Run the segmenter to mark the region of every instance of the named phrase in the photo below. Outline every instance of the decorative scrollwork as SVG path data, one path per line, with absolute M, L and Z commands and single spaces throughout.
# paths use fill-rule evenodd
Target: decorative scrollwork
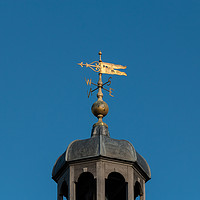
M 84 64 L 83 63 L 83 62 L 77 64 L 80 65 L 82 68 L 83 66 L 88 67 L 94 71 L 96 72 L 100 72 L 100 66 L 98 61 L 95 61 L 89 64 L 88 63 Z

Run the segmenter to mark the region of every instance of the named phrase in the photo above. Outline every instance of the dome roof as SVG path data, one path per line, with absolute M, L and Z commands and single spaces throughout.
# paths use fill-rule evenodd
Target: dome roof
M 134 163 L 141 168 L 141 169 L 147 176 L 149 180 L 151 176 L 151 174 L 149 166 L 144 158 L 139 154 L 136 151 L 131 143 L 125 140 L 121 140 L 113 139 L 109 137 L 109 133 L 107 127 L 103 126 L 97 126 L 93 128 L 92 132 L 92 136 L 90 139 L 80 140 L 76 140 L 71 143 L 68 147 L 66 151 L 59 157 L 55 164 L 53 169 L 52 176 L 54 177 L 67 162 L 75 161 L 89 158 L 93 158 L 101 156 L 104 157 L 108 158 L 121 160 L 130 162 Z

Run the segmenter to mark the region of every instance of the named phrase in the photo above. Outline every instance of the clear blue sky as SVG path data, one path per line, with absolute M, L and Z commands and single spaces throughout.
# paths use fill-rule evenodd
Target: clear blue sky
M 199 198 L 200 130 L 200 0 L 142 0 L 138 1 L 96 0 L 0 0 L 0 162 L 1 166 L 0 193 L 0 199 L 5 200 L 15 199 L 24 200 L 56 200 L 56 184 L 51 178 L 52 168 L 56 160 L 65 150 L 71 141 L 90 137 L 91 127 L 97 121 L 90 111 L 92 103 L 97 100 L 95 94 L 88 100 L 87 95 L 87 86 L 84 81 L 85 77 L 97 82 L 97 74 L 88 69 L 84 69 L 75 64 L 82 61 L 89 62 L 97 60 L 99 49 L 103 52 L 102 57 L 103 61 L 126 65 L 128 77 L 113 76 L 111 87 L 115 89 L 113 98 L 106 93 L 103 98 L 108 104 L 110 109 L 109 113 L 104 120 L 109 126 L 110 133 L 113 138 L 129 140 L 140 154 L 144 156 L 150 165 L 152 173 L 152 178 L 146 185 L 147 200 L 160 200 L 177 199 L 186 200 Z M 102 79 L 106 80 L 109 76 L 105 75 Z

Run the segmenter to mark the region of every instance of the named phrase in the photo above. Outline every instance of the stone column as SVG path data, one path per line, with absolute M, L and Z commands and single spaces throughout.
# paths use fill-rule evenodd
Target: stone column
M 61 195 L 60 194 L 59 183 L 57 186 L 57 200 L 63 200 L 63 196 Z
M 128 167 L 128 195 L 127 200 L 134 200 L 134 184 L 133 186 L 134 182 L 134 172 L 132 167 Z
M 97 177 L 96 175 L 97 181 L 97 200 L 105 200 L 105 185 L 104 170 L 104 166 L 102 161 L 100 161 L 96 163 L 97 167 L 96 165 L 96 171 Z
M 145 200 L 145 182 L 144 179 L 142 184 L 144 184 L 142 186 L 143 190 L 143 194 L 140 198 L 140 200 Z
M 69 195 L 69 200 L 76 200 L 76 190 L 75 186 L 74 173 L 74 166 L 70 166 L 69 171 L 70 169 L 69 178 L 69 186 L 70 186 L 68 191 L 69 191 L 68 197 Z

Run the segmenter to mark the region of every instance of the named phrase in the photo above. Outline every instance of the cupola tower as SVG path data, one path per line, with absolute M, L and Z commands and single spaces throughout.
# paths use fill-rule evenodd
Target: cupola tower
M 151 177 L 150 167 L 146 161 L 135 149 L 131 143 L 125 140 L 119 140 L 111 138 L 108 129 L 108 125 L 102 121 L 107 114 L 109 109 L 107 103 L 103 101 L 103 90 L 108 91 L 112 97 L 112 88 L 106 90 L 105 86 L 109 86 L 111 82 L 109 77 L 108 82 L 102 83 L 102 74 L 126 75 L 126 73 L 118 70 L 121 69 L 126 69 L 126 66 L 118 65 L 102 62 L 101 57 L 102 53 L 99 52 L 100 59 L 89 64 L 78 63 L 81 67 L 85 66 L 90 68 L 97 73 L 98 71 L 99 79 L 97 84 L 93 83 L 90 81 L 85 81 L 88 83 L 97 87 L 90 91 L 89 95 L 98 89 L 97 100 L 92 106 L 92 112 L 99 120 L 94 124 L 91 132 L 91 136 L 89 139 L 73 141 L 67 148 L 65 152 L 58 158 L 53 168 L 52 175 L 53 180 L 57 183 L 57 200 L 62 200 L 65 198 L 69 200 L 134 200 L 139 197 L 141 200 L 145 200 L 145 183 L 152 178 Z

